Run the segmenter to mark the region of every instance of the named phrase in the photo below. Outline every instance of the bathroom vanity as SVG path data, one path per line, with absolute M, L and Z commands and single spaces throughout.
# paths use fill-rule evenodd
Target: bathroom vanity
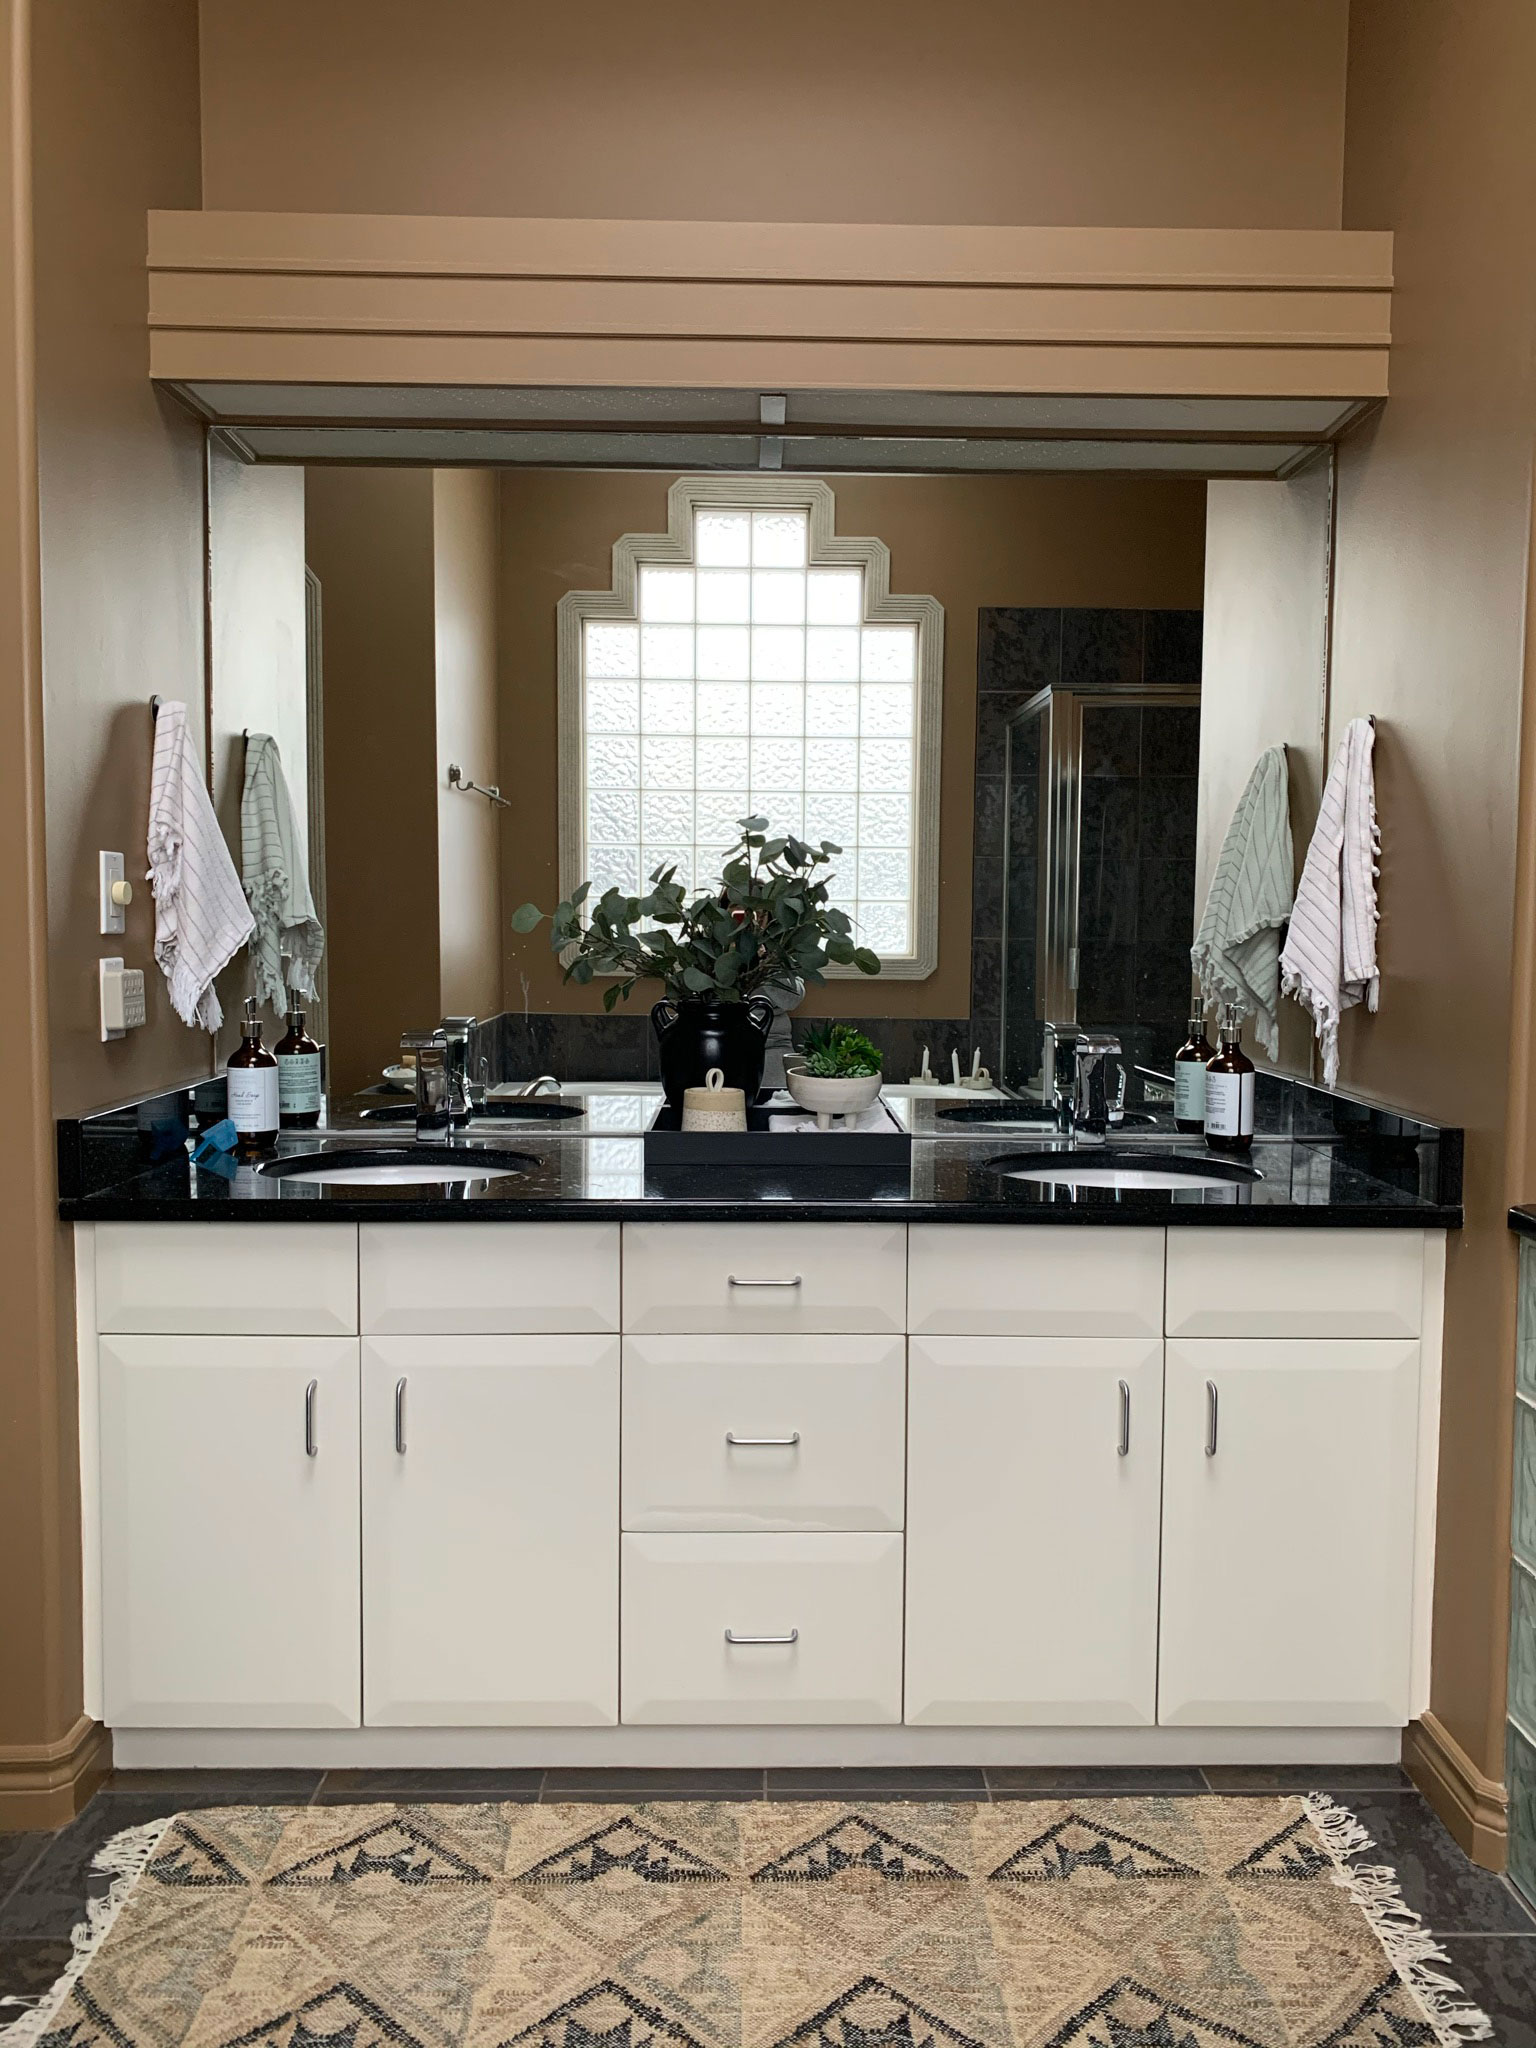
M 1271 1205 L 1152 1193 L 1065 1205 L 988 1169 L 1001 1145 L 916 1140 L 908 1190 L 795 1204 L 763 1187 L 687 1197 L 621 1186 L 624 1138 L 539 1140 L 545 1173 L 433 1206 L 422 1190 L 197 1195 L 183 1158 L 72 1199 L 77 1241 L 89 1709 L 112 1727 L 120 1764 L 1376 1760 L 1396 1756 L 1401 1729 L 1426 1703 L 1446 1203 L 1337 1172 L 1336 1201 L 1308 1200 L 1293 1138 L 1260 1144 Z

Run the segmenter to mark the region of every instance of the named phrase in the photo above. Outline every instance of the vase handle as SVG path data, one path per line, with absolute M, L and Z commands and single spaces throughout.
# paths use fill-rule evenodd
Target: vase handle
M 766 996 L 754 995 L 746 999 L 743 1006 L 751 1020 L 755 1023 L 766 1038 L 771 1029 L 778 1014 L 776 1006 Z
M 678 1014 L 675 1006 L 670 999 L 662 999 L 651 1008 L 650 1017 L 658 1040 L 677 1022 Z

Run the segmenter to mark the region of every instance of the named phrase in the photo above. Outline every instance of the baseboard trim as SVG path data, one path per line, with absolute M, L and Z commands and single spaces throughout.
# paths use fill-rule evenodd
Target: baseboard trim
M 50 1744 L 0 1745 L 0 1833 L 29 1829 L 55 1829 L 66 1824 L 82 1809 L 113 1767 L 111 1731 L 90 1717 L 83 1714 L 66 1736 Z
M 1479 1865 L 1500 1873 L 1506 1868 L 1508 1841 L 1507 1788 L 1499 1781 L 1485 1776 L 1432 1712 L 1428 1711 L 1405 1732 L 1402 1761 L 1405 1769 L 1466 1853 Z

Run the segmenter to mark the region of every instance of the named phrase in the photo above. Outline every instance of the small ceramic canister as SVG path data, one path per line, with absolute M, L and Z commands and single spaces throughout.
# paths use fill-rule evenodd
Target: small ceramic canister
M 705 1086 L 685 1089 L 681 1123 L 683 1131 L 741 1131 L 747 1128 L 745 1095 L 742 1089 L 725 1087 L 723 1069 L 712 1068 L 707 1071 Z

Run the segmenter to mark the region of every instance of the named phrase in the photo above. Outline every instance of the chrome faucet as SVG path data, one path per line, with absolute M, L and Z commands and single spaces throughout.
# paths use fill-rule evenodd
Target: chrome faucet
M 1074 1073 L 1069 1112 L 1070 1128 L 1101 1136 L 1123 1116 L 1126 1078 L 1121 1041 L 1113 1032 L 1085 1031 L 1078 1035 L 1074 1050 Z M 1118 1063 L 1118 1089 L 1111 1100 L 1107 1079 L 1107 1064 L 1112 1061 Z
M 404 1033 L 401 1040 L 402 1051 L 413 1055 L 415 1067 L 415 1135 L 419 1142 L 452 1142 L 451 1094 L 448 1063 L 448 1040 L 442 1031 Z
M 473 1114 L 469 1082 L 469 1050 L 471 1035 L 479 1020 L 473 1016 L 450 1016 L 443 1019 L 437 1030 L 445 1045 L 444 1063 L 447 1071 L 450 1122 L 455 1125 L 467 1124 Z
M 523 1098 L 537 1097 L 547 1084 L 557 1096 L 561 1093 L 562 1084 L 557 1077 L 550 1074 L 543 1074 L 517 1092 Z

